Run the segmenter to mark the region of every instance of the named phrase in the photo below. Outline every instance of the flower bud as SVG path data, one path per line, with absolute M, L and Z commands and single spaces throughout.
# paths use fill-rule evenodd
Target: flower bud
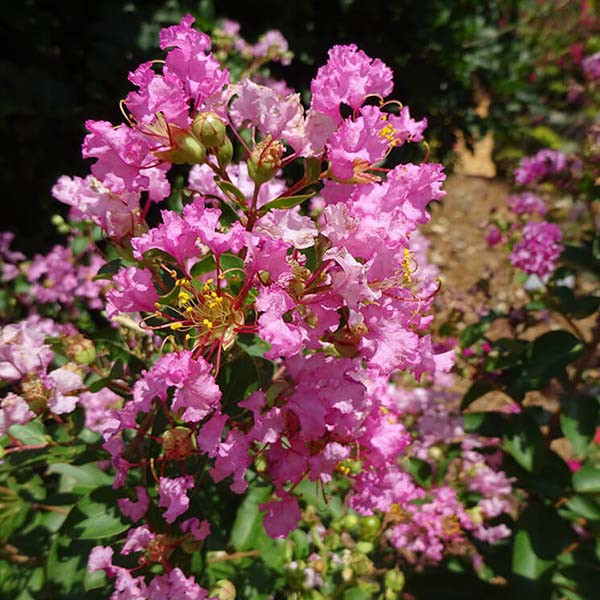
M 72 360 L 79 365 L 91 364 L 96 359 L 96 352 L 93 342 L 80 334 L 78 334 L 64 338 L 64 344 L 67 356 Z
M 387 571 L 384 578 L 384 582 L 387 589 L 396 592 L 400 592 L 403 590 L 405 583 L 405 577 L 402 571 L 397 568 Z
M 182 154 L 183 161 L 185 164 L 194 165 L 204 162 L 206 155 L 206 149 L 193 135 L 186 135 L 177 140 L 177 145 Z
M 443 453 L 441 449 L 437 446 L 431 446 L 428 450 L 428 457 L 432 460 L 437 462 L 438 461 L 442 459 L 443 455 Z
M 367 516 L 362 519 L 359 524 L 359 537 L 364 540 L 371 541 L 375 539 L 378 535 L 381 527 L 381 523 L 380 519 L 375 515 Z
M 170 131 L 172 139 L 172 146 L 166 150 L 154 151 L 156 157 L 162 160 L 176 164 L 185 164 L 194 165 L 204 162 L 206 155 L 206 148 L 192 135 L 178 128 L 172 127 Z
M 236 596 L 236 591 L 235 587 L 231 581 L 224 579 L 222 579 L 217 581 L 210 591 L 210 598 L 216 598 L 219 600 L 235 600 Z
M 260 142 L 252 152 L 248 161 L 248 173 L 251 179 L 259 185 L 273 178 L 275 174 L 281 167 L 284 148 L 283 144 L 279 141 L 273 141 L 270 135 Z
M 207 148 L 215 148 L 220 146 L 224 143 L 226 136 L 226 124 L 215 112 L 202 112 L 195 116 L 192 126 L 192 130 L 197 139 Z
M 175 427 L 175 428 L 165 431 L 162 437 L 163 446 L 167 460 L 185 460 L 195 451 L 193 439 L 191 435 L 191 431 L 186 427 Z
M 230 163 L 233 157 L 233 145 L 229 137 L 225 137 L 225 139 L 221 146 L 215 149 L 215 153 L 217 157 L 220 167 L 226 167 Z
M 358 517 L 354 514 L 348 514 L 343 517 L 341 522 L 343 526 L 347 529 L 352 529 L 358 525 L 359 521 Z

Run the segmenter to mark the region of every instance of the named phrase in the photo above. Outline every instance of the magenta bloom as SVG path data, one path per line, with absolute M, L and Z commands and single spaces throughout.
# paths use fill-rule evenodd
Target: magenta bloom
M 340 104 L 345 103 L 355 110 L 361 107 L 366 97 L 371 94 L 385 97 L 389 95 L 393 88 L 393 77 L 391 69 L 378 59 L 372 59 L 354 45 L 355 44 L 334 46 L 328 53 L 328 62 L 318 70 L 317 75 L 311 84 L 312 100 L 312 108 L 329 116 L 337 122 L 341 122 Z
M 186 512 L 189 506 L 189 499 L 186 492 L 194 487 L 194 479 L 191 475 L 172 479 L 161 477 L 159 483 L 159 500 L 158 505 L 167 509 L 163 516 L 168 523 L 173 523 L 177 517 Z
M 198 422 L 203 419 L 218 406 L 221 396 L 221 392 L 212 375 L 210 365 L 201 357 L 194 359 L 190 351 L 182 351 L 164 355 L 156 363 L 134 386 L 134 399 L 136 404 L 147 413 L 153 397 L 158 397 L 166 401 L 169 388 L 176 387 L 172 401 L 172 409 L 176 414 L 181 412 L 181 418 L 187 422 Z
M 155 289 L 151 272 L 145 269 L 139 269 L 135 267 L 127 267 L 116 274 L 113 280 L 117 286 L 107 292 L 107 306 L 106 311 L 109 318 L 121 312 L 136 312 L 140 311 L 149 312 L 155 312 L 155 304 L 158 300 L 158 295 Z
M 559 151 L 547 149 L 543 149 L 533 156 L 522 158 L 518 169 L 514 171 L 516 182 L 523 185 L 527 185 L 538 182 L 546 178 L 550 175 L 554 175 L 560 173 L 568 167 L 567 155 Z
M 596 52 L 596 53 L 587 57 L 582 61 L 581 65 L 586 78 L 592 82 L 596 82 L 600 81 L 600 52 Z
M 301 517 L 300 509 L 296 498 L 292 496 L 288 496 L 278 501 L 272 501 L 259 506 L 260 510 L 266 511 L 263 524 L 268 534 L 273 538 L 286 538 L 290 532 L 296 529 Z
M 528 222 L 522 230 L 522 239 L 515 244 L 509 257 L 512 264 L 527 273 L 538 275 L 541 279 L 553 271 L 557 261 L 562 251 L 562 232 L 558 225 L 545 222 Z
M 514 213 L 519 215 L 526 214 L 539 214 L 540 216 L 544 216 L 548 209 L 544 200 L 536 194 L 531 192 L 523 192 L 525 193 L 511 195 L 508 200 L 511 208 Z

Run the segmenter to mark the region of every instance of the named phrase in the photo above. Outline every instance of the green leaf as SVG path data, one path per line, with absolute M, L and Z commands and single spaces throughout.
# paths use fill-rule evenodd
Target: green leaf
M 532 471 L 540 466 L 544 449 L 544 442 L 543 437 L 537 425 L 528 413 L 522 413 L 514 416 L 509 421 L 507 430 L 503 437 L 503 449 L 514 458 L 520 466 L 528 471 Z
M 211 254 L 193 265 L 191 269 L 190 273 L 193 278 L 197 278 L 206 273 L 214 271 L 216 269 L 216 265 L 214 257 Z
M 81 236 L 77 236 L 72 239 L 70 243 L 71 248 L 74 255 L 79 255 L 83 253 L 87 250 L 90 245 L 90 241 L 87 237 Z
M 600 502 L 591 497 L 578 495 L 575 495 L 567 501 L 566 506 L 573 512 L 586 519 L 596 521 L 600 521 Z
M 108 486 L 104 486 L 83 497 L 72 509 L 61 530 L 75 539 L 88 540 L 97 540 L 114 536 L 128 529 L 130 525 L 122 522 L 119 512 L 116 507 L 114 490 Z
M 473 433 L 477 433 L 485 437 L 501 437 L 506 427 L 507 415 L 496 412 L 476 412 L 463 414 L 463 425 L 466 432 Z
M 46 433 L 44 426 L 41 421 L 41 418 L 37 418 L 24 425 L 12 425 L 9 429 L 10 434 L 25 445 L 34 445 L 47 444 L 51 439 Z
M 247 200 L 244 194 L 236 186 L 229 182 L 221 180 L 216 181 L 217 186 L 223 191 L 228 199 L 234 202 L 243 208 L 247 208 Z
M 512 567 L 513 574 L 511 598 L 529 598 L 537 600 L 547 600 L 550 596 L 550 578 L 556 565 L 556 560 L 561 551 L 571 543 L 574 538 L 571 528 L 567 522 L 560 518 L 555 510 L 537 501 L 533 500 L 521 516 L 517 524 L 514 541 Z
M 274 209 L 290 209 L 300 204 L 315 195 L 313 191 L 312 193 L 285 197 L 281 197 L 269 202 L 262 206 L 258 215 L 262 216 Z
M 272 491 L 272 487 L 263 485 L 252 485 L 250 489 L 238 510 L 236 515 L 231 534 L 231 542 L 236 551 L 244 551 L 249 550 L 255 547 L 255 537 L 260 533 L 265 531 L 262 525 L 262 516 L 259 509 L 259 505 L 268 501 Z
M 600 468 L 593 465 L 584 465 L 581 469 L 574 473 L 572 478 L 574 491 L 584 493 L 600 493 Z
M 111 485 L 113 478 L 109 475 L 98 468 L 95 464 L 91 463 L 80 466 L 69 464 L 60 463 L 50 465 L 47 472 L 50 474 L 56 473 L 62 475 L 61 492 L 87 493 L 99 487 Z
M 596 429 L 599 409 L 597 400 L 593 397 L 585 395 L 580 395 L 572 398 L 568 398 L 563 401 L 563 409 L 560 418 L 561 427 L 564 434 L 568 439 L 576 455 L 580 456 L 585 455 L 589 445 L 594 436 Z
M 352 587 L 345 591 L 343 596 L 343 600 L 371 600 L 373 596 L 370 592 L 363 590 L 359 587 Z
M 529 346 L 526 353 L 526 363 L 523 376 L 528 382 L 531 389 L 538 389 L 549 382 L 552 378 L 559 375 L 564 369 L 568 365 L 578 358 L 584 348 L 584 344 L 571 333 L 564 330 L 557 330 L 545 333 L 535 339 Z
M 93 280 L 112 280 L 113 276 L 120 270 L 123 265 L 122 260 L 119 258 L 110 261 L 106 263 L 99 269 L 97 273 L 93 278 Z

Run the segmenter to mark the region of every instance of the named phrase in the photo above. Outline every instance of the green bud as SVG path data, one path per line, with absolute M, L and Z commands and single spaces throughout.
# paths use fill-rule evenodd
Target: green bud
M 229 137 L 225 137 L 225 139 L 221 146 L 215 149 L 215 153 L 217 157 L 220 167 L 226 167 L 230 163 L 233 157 L 233 145 Z
M 194 165 L 204 162 L 206 157 L 206 148 L 192 135 L 178 128 L 173 127 L 170 129 L 173 142 L 173 146 L 167 150 L 155 151 L 154 153 L 159 159 L 176 164 L 185 164 Z
M 378 516 L 372 515 L 374 516 L 367 516 L 360 520 L 359 527 L 359 537 L 364 540 L 371 541 L 375 539 L 378 535 L 380 531 L 381 526 L 381 522 Z
M 215 148 L 221 146 L 224 142 L 226 138 L 226 124 L 215 112 L 203 112 L 196 115 L 192 125 L 192 130 L 197 139 L 207 148 Z
M 437 446 L 431 446 L 428 450 L 428 457 L 435 461 L 439 461 L 443 457 L 443 453 L 441 449 Z
M 371 542 L 363 541 L 359 541 L 356 545 L 356 550 L 362 554 L 368 554 L 373 551 L 375 545 Z
M 283 144 L 279 141 L 273 141 L 269 134 L 263 141 L 258 144 L 252 152 L 248 161 L 248 173 L 251 179 L 257 184 L 261 184 L 273 178 L 275 174 L 281 167 L 284 148 Z
M 405 577 L 402 571 L 397 568 L 387 571 L 384 578 L 384 582 L 387 589 L 394 592 L 400 592 L 403 590 L 405 583 Z
M 194 165 L 204 162 L 206 155 L 206 149 L 194 136 L 186 135 L 177 141 L 177 145 L 183 154 L 184 162 L 185 164 Z
M 348 529 L 352 529 L 358 525 L 359 521 L 357 515 L 352 514 L 348 514 L 343 517 L 343 518 L 341 523 L 344 528 Z
M 222 579 L 217 581 L 211 589 L 209 594 L 211 598 L 216 598 L 219 600 L 235 600 L 236 596 L 236 591 L 235 587 L 231 581 L 224 579 Z

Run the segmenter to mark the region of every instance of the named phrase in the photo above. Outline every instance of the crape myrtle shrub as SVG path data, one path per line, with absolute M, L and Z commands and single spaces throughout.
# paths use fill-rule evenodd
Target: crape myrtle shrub
M 311 82 L 312 95 L 305 109 L 286 83 L 269 77 L 260 68 L 269 60 L 284 65 L 292 58 L 282 34 L 271 30 L 251 45 L 239 36 L 239 24 L 225 20 L 211 38 L 195 29 L 189 14 L 180 23 L 160 30 L 160 56 L 133 69 L 118 123 L 87 119 L 82 153 L 92 164 L 86 177 L 62 175 L 52 188 L 53 197 L 70 206 L 68 221 L 57 222 L 67 241 L 29 259 L 14 247 L 11 233 L 0 236 L 3 287 L 0 299 L 5 325 L 0 332 L 1 431 L 0 591 L 10 598 L 248 598 L 397 598 L 404 592 L 432 598 L 451 570 L 473 596 L 494 594 L 488 555 L 509 548 L 510 528 L 524 499 L 499 467 L 498 441 L 464 431 L 450 373 L 454 352 L 427 333 L 438 282 L 418 227 L 429 220 L 428 202 L 443 199 L 443 167 L 427 160 L 426 119 L 413 119 L 408 108 L 392 97 L 392 69 L 352 45 L 335 45 Z M 422 160 L 385 167 L 384 160 L 409 143 Z M 232 60 L 229 71 L 215 57 Z
M 373 56 L 379 56 L 397 72 L 395 93 L 408 103 L 417 117 L 429 116 L 429 140 L 439 159 L 449 154 L 457 128 L 474 133 L 481 124 L 473 109 L 473 74 L 487 82 L 501 76 L 508 44 L 516 41 L 501 32 L 516 14 L 510 2 L 455 1 L 433 0 L 404 2 L 353 0 L 325 2 L 310 1 L 289 5 L 267 0 L 258 11 L 251 2 L 216 3 L 209 0 L 198 2 L 101 0 L 91 3 L 31 0 L 8 3 L 0 17 L 3 39 L 7 40 L 7 51 L 0 61 L 4 93 L 0 99 L 0 128 L 5 148 L 0 161 L 5 202 L 3 222 L 18 232 L 21 246 L 30 251 L 47 250 L 54 237 L 51 229 L 44 225 L 56 210 L 47 197 L 57 172 L 85 173 L 85 167 L 76 151 L 84 120 L 91 114 L 114 121 L 118 116 L 114 98 L 123 97 L 128 91 L 123 74 L 151 56 L 151 46 L 160 27 L 177 22 L 185 12 L 192 12 L 205 31 L 211 32 L 218 19 L 229 17 L 242 23 L 244 36 L 252 42 L 268 28 L 281 29 L 297 56 L 286 71 L 286 79 L 293 88 L 306 94 L 316 66 L 323 64 L 330 46 L 335 43 L 355 43 Z M 32 209 L 41 219 L 31 220 Z
M 515 527 L 510 573 L 506 574 L 513 597 L 588 599 L 596 596 L 599 583 L 597 566 L 600 556 L 600 435 L 599 422 L 600 384 L 600 150 L 598 134 L 598 93 L 600 82 L 600 52 L 578 56 L 578 69 L 566 63 L 565 76 L 577 93 L 562 101 L 571 105 L 564 113 L 567 119 L 548 131 L 555 144 L 522 158 L 514 172 L 515 188 L 504 207 L 492 214 L 487 235 L 488 245 L 504 247 L 517 284 L 525 290 L 521 301 L 516 293 L 500 304 L 492 295 L 479 308 L 480 318 L 461 331 L 462 359 L 459 367 L 472 384 L 462 400 L 466 430 L 502 439 L 504 472 L 513 477 L 515 487 L 528 494 Z M 573 131 L 573 136 L 564 139 L 565 131 Z

